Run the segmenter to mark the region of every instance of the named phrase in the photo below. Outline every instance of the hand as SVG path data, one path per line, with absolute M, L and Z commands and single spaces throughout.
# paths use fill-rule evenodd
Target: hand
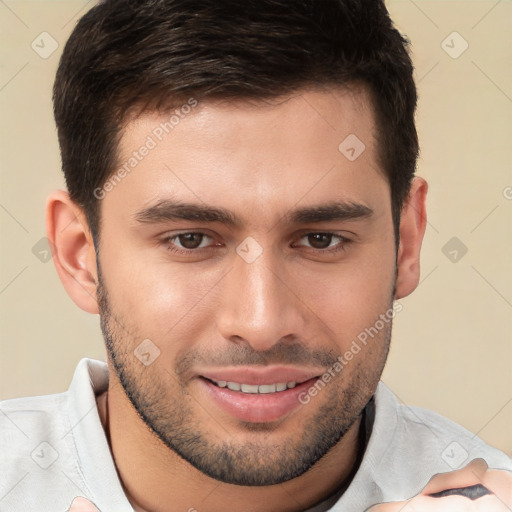
M 371 507 L 368 512 L 441 512 L 445 511 L 452 512 L 505 512 L 512 509 L 512 474 L 509 470 L 489 469 L 487 462 L 481 457 L 473 460 L 463 468 L 455 471 L 437 474 L 432 477 L 426 487 L 416 496 L 406 501 L 385 503 Z M 479 496 L 470 497 L 469 489 L 479 486 L 479 492 L 485 491 Z
M 74 499 L 68 512 L 100 512 L 96 506 L 84 497 L 78 497 Z

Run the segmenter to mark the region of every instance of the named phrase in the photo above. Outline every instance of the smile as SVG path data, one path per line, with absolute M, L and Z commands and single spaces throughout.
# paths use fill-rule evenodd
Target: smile
M 228 381 L 218 380 L 220 381 L 211 381 L 220 388 L 227 388 L 233 391 L 236 391 L 248 394 L 269 394 L 281 392 L 293 388 L 298 384 L 294 381 L 270 384 L 255 385 Z
M 256 423 L 266 423 L 284 419 L 288 415 L 302 406 L 298 396 L 307 390 L 317 378 L 295 372 L 297 379 L 291 380 L 279 376 L 261 375 L 256 376 L 248 372 L 244 375 L 239 371 L 240 375 L 232 375 L 230 380 L 218 378 L 221 376 L 201 376 L 197 381 L 207 401 L 212 403 L 229 416 L 245 422 Z M 251 382 L 242 382 L 247 379 Z

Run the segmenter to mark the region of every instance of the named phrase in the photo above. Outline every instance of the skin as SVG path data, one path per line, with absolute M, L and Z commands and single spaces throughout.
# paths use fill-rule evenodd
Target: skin
M 100 315 L 109 353 L 109 391 L 98 398 L 99 410 L 125 492 L 136 511 L 164 512 L 172 502 L 173 510 L 225 511 L 227 495 L 230 509 L 259 512 L 304 510 L 335 492 L 352 474 L 358 463 L 358 437 L 362 409 L 374 393 L 388 353 L 391 328 L 390 322 L 316 397 L 274 421 L 240 421 L 211 400 L 200 377 L 208 368 L 290 368 L 322 374 L 350 347 L 353 340 L 392 306 L 392 301 L 409 295 L 418 284 L 420 248 L 425 229 L 426 181 L 416 177 L 402 213 L 398 254 L 395 249 L 388 180 L 378 166 L 374 118 L 369 96 L 361 89 L 304 91 L 271 103 L 205 101 L 193 110 L 101 202 L 100 277 L 95 248 L 83 213 L 62 190 L 51 194 L 47 206 L 47 236 L 55 246 L 54 263 L 67 292 L 80 308 Z M 227 209 L 241 219 L 237 228 L 218 222 L 183 221 L 138 222 L 137 213 L 169 198 Z M 297 208 L 335 202 L 361 203 L 372 210 L 371 217 L 292 224 L 283 216 Z M 146 113 L 125 125 L 120 150 L 120 166 L 166 116 Z M 181 256 L 169 251 L 171 247 L 181 248 L 177 233 L 201 232 L 209 236 L 201 244 L 212 248 Z M 367 146 L 357 160 L 349 161 L 337 147 L 352 132 Z M 159 358 L 146 367 L 133 354 L 143 339 L 150 339 L 160 350 Z M 235 250 L 250 235 L 263 252 L 249 264 Z M 187 462 L 167 445 L 193 431 L 195 437 L 177 447 L 189 458 Z M 232 471 L 218 465 L 219 453 L 231 457 Z M 337 236 L 319 241 L 307 234 L 335 232 Z M 147 414 L 145 423 L 133 406 Z M 203 455 L 194 460 L 193 447 Z M 344 247 L 336 253 L 325 250 Z

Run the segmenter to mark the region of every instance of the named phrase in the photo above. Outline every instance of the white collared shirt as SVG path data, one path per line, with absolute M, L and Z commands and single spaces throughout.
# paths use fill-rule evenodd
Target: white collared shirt
M 86 496 L 103 512 L 134 512 L 123 491 L 97 409 L 96 396 L 108 388 L 108 371 L 106 363 L 84 358 L 79 363 L 68 391 L 59 394 L 13 399 L 0 402 L 0 512 L 65 512 L 75 496 Z M 374 416 L 366 419 L 371 431 L 361 464 L 347 489 L 338 493 L 307 512 L 361 512 L 378 503 L 405 500 L 419 493 L 434 474 L 449 472 L 464 466 L 474 458 L 483 458 L 490 468 L 512 471 L 512 461 L 506 454 L 490 446 L 459 425 L 429 410 L 401 405 L 388 387 L 381 381 L 374 396 Z

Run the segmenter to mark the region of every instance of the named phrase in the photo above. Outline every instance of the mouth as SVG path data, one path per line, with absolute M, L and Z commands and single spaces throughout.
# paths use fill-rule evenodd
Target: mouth
M 226 388 L 232 391 L 240 392 L 248 394 L 268 394 L 279 393 L 296 387 L 298 383 L 294 381 L 259 385 L 220 380 L 218 381 L 209 380 L 215 385 L 221 388 Z
M 310 388 L 321 375 L 323 371 L 307 372 L 280 368 L 255 370 L 238 368 L 229 370 L 202 373 L 197 380 L 200 384 L 202 393 L 206 400 L 219 409 L 223 414 L 227 413 L 229 417 L 250 423 L 267 423 L 282 420 L 296 409 L 302 406 L 299 396 Z

